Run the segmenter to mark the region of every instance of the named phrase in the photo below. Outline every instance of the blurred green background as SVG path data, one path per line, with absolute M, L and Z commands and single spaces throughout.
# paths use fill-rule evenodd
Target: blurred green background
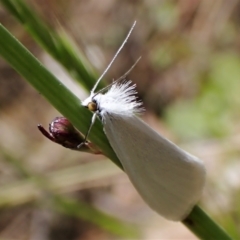
M 240 34 L 240 1 L 207 0 L 149 1 L 117 1 L 101 0 L 79 1 L 75 0 L 63 1 L 32 0 L 27 2 L 27 6 L 37 12 L 41 18 L 49 27 L 50 32 L 63 32 L 75 48 L 81 50 L 86 59 L 86 66 L 96 77 L 101 74 L 122 42 L 133 21 L 137 19 L 137 25 L 128 42 L 105 78 L 110 82 L 123 74 L 139 56 L 143 57 L 129 77 L 137 84 L 139 95 L 143 101 L 147 112 L 141 117 L 156 130 L 205 162 L 208 174 L 206 186 L 200 205 L 236 239 L 240 238 L 240 208 L 239 204 L 240 170 L 240 130 L 238 122 L 240 118 Z M 4 60 L 0 58 L 0 224 L 0 239 L 33 239 L 48 240 L 95 239 L 124 239 L 137 238 L 126 226 L 133 224 L 141 232 L 141 239 L 197 239 L 194 235 L 180 223 L 176 224 L 165 220 L 150 210 L 140 198 L 123 172 L 103 156 L 71 151 L 49 141 L 41 135 L 37 128 L 38 122 L 47 127 L 53 118 L 60 115 L 43 97 L 17 74 Z M 18 39 L 59 79 L 80 99 L 84 99 L 88 92 L 77 83 L 77 74 L 63 68 L 38 44 L 19 21 L 2 4 L 10 1 L 0 1 L 0 22 Z

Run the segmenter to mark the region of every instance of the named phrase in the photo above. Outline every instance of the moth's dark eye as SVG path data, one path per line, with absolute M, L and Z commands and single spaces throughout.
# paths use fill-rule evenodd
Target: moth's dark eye
M 97 111 L 97 103 L 94 101 L 90 102 L 89 102 L 87 106 L 88 109 L 93 112 Z

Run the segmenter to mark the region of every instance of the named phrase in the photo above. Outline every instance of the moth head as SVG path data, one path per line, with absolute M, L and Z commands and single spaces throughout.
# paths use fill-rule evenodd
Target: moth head
M 95 101 L 91 101 L 91 103 L 90 101 L 86 107 L 91 111 L 94 112 L 98 111 L 97 110 L 97 103 Z
M 83 101 L 82 102 L 82 106 L 86 107 L 89 110 L 93 112 L 97 111 L 97 107 L 98 108 L 96 100 L 91 96 L 88 97 L 88 98 Z

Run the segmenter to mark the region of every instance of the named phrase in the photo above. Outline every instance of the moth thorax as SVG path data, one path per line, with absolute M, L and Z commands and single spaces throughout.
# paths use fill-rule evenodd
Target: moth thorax
M 97 103 L 95 102 L 89 102 L 87 106 L 88 109 L 93 112 L 97 111 Z

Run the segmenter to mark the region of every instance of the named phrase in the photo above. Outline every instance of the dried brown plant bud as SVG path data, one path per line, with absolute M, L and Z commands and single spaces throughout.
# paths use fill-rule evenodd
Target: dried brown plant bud
M 38 128 L 44 136 L 51 140 L 52 141 L 65 147 L 74 150 L 88 152 L 96 154 L 100 154 L 102 152 L 92 143 L 87 141 L 87 142 L 82 145 L 80 149 L 78 147 L 84 140 L 84 135 L 77 131 L 68 119 L 64 117 L 56 117 L 49 125 L 49 131 L 48 131 L 40 124 L 38 124 Z

